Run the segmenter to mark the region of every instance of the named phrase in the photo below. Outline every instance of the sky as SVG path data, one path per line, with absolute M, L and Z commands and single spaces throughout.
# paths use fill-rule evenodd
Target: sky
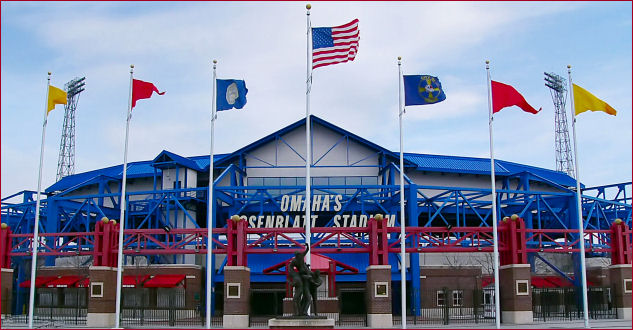
M 306 2 L 1 2 L 1 182 L 2 198 L 23 190 L 36 190 L 48 71 L 52 72 L 51 84 L 60 87 L 75 77 L 86 77 L 85 91 L 80 95 L 76 117 L 76 173 L 122 164 L 131 63 L 135 65 L 134 78 L 152 82 L 166 94 L 137 102 L 130 126 L 129 161 L 151 160 L 164 149 L 185 156 L 209 155 L 210 143 L 210 115 L 212 104 L 212 59 L 217 59 L 217 74 L 220 79 L 244 79 L 249 90 L 244 109 L 219 112 L 215 128 L 215 153 L 229 153 L 305 117 L 306 102 Z M 553 72 L 567 78 L 567 64 L 572 66 L 572 81 L 612 105 L 619 113 L 614 117 L 598 111 L 579 114 L 576 127 L 581 182 L 590 187 L 631 181 L 632 19 L 631 2 L 313 2 L 310 16 L 313 27 L 341 25 L 358 17 L 361 40 L 355 61 L 314 69 L 310 103 L 311 113 L 388 149 L 399 152 L 397 57 L 401 55 L 403 74 L 430 74 L 440 78 L 447 100 L 434 105 L 408 107 L 404 117 L 404 152 L 489 158 L 488 102 L 485 61 L 489 59 L 491 79 L 514 86 L 533 107 L 543 109 L 537 116 L 513 107 L 504 109 L 494 117 L 494 158 L 555 170 L 554 108 L 549 89 L 544 86 L 543 72 Z M 61 105 L 48 115 L 43 164 L 43 189 L 55 182 L 64 113 Z M 572 134 L 568 100 L 567 109 L 570 139 Z

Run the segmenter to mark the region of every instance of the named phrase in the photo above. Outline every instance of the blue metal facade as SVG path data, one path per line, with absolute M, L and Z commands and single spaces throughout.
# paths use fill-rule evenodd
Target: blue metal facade
M 317 226 L 362 226 L 361 216 L 369 217 L 379 213 L 393 216 L 392 225 L 399 226 L 398 154 L 314 116 L 311 125 L 322 127 L 337 136 L 330 145 L 320 146 L 323 152 L 313 157 L 315 170 L 321 168 L 331 175 L 314 175 L 311 195 L 319 199 L 322 207 Z M 237 214 L 263 224 L 292 226 L 297 213 L 283 208 L 284 197 L 305 195 L 305 178 L 298 175 L 283 175 L 284 171 L 299 170 L 306 165 L 279 165 L 275 161 L 258 158 L 253 152 L 266 145 L 281 146 L 304 160 L 301 150 L 288 141 L 288 134 L 304 128 L 304 118 L 230 154 L 214 155 L 214 227 L 223 227 L 230 216 Z M 457 184 L 461 177 L 490 179 L 490 159 L 405 153 L 405 197 L 407 226 L 491 226 L 491 189 Z M 208 184 L 209 156 L 184 157 L 164 150 L 154 160 L 129 163 L 126 228 L 155 228 L 189 226 L 205 227 Z M 496 190 L 499 219 L 515 214 L 525 218 L 527 228 L 576 228 L 575 180 L 564 173 L 496 159 L 496 175 L 501 188 Z M 115 220 L 119 215 L 122 167 L 118 165 L 65 177 L 45 190 L 46 196 L 42 204 L 41 232 L 91 231 L 95 222 L 105 216 Z M 631 182 L 582 189 L 584 228 L 607 229 L 615 218 L 621 218 L 631 227 Z M 34 220 L 34 192 L 25 191 L 2 199 L 2 222 L 8 224 L 15 233 L 31 233 Z M 248 258 L 254 281 L 285 281 L 281 276 L 262 275 L 262 270 L 290 256 L 255 255 Z M 173 169 L 178 179 L 182 173 L 196 172 L 196 187 L 185 184 L 161 189 L 163 171 Z M 338 254 L 330 257 L 363 270 L 369 261 L 357 255 Z M 427 185 L 417 183 L 411 177 L 424 175 L 445 176 L 451 184 Z M 348 156 L 342 165 L 325 164 L 326 157 L 335 149 Z M 412 255 L 408 279 L 419 279 L 419 255 Z M 349 157 L 354 145 L 369 151 L 364 158 L 354 160 Z M 264 177 L 248 175 L 253 170 L 280 170 L 282 174 Z M 390 258 L 394 280 L 399 280 L 399 257 L 395 254 Z M 376 175 L 339 175 L 340 170 L 353 172 L 357 169 L 375 171 Z M 153 256 L 152 263 L 174 263 L 179 261 L 163 256 Z M 350 275 L 344 280 L 363 281 L 364 275 L 362 270 L 360 275 Z M 16 259 L 20 281 L 26 275 Z M 223 281 L 221 268 L 213 279 L 217 282 Z M 419 288 L 419 281 L 410 281 L 414 292 Z M 54 265 L 54 258 L 48 257 L 45 264 Z M 135 185 L 149 189 L 129 189 Z M 325 198 L 331 204 L 325 209 Z

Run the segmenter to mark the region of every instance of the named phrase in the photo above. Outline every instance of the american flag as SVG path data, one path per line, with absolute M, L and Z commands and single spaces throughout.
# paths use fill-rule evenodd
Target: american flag
M 358 19 L 355 19 L 346 24 L 334 27 L 324 27 L 312 28 L 313 62 L 313 69 L 320 67 L 349 61 L 353 61 L 357 53 L 359 37 Z

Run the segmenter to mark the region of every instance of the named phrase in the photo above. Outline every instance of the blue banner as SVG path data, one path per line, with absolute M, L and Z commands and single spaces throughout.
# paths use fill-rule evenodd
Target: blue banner
M 245 85 L 245 81 L 243 80 L 225 79 L 227 80 L 217 79 L 217 86 L 216 109 L 218 111 L 229 110 L 233 108 L 242 109 L 247 102 L 246 95 L 248 91 Z
M 438 103 L 446 99 L 446 97 L 438 78 L 430 75 L 403 75 L 404 82 L 405 106 L 414 105 L 421 105 Z

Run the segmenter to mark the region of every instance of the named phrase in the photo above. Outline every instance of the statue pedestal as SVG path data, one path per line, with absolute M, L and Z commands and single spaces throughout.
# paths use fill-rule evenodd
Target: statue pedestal
M 333 329 L 334 327 L 335 321 L 324 316 L 317 317 L 311 316 L 291 316 L 287 317 L 282 317 L 270 319 L 268 323 L 269 328 L 274 329 Z

